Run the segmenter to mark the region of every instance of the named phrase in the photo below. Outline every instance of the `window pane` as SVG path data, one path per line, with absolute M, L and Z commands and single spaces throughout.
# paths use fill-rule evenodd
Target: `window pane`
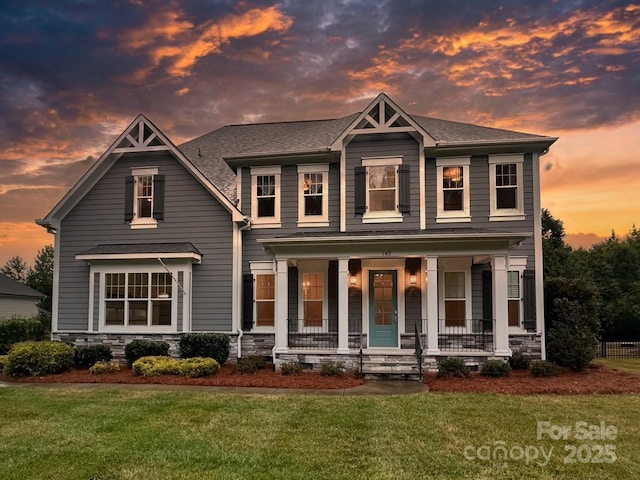
M 149 293 L 148 288 L 148 273 L 128 273 L 128 298 L 148 298 Z
M 518 271 L 508 271 L 508 298 L 520 299 L 520 294 L 519 283 L 520 275 Z
M 171 326 L 171 308 L 172 302 L 164 300 L 153 300 L 152 303 L 152 325 L 167 326 Z
M 322 208 L 322 196 L 318 195 L 312 196 L 304 196 L 305 206 L 304 213 L 306 216 L 319 215 L 323 215 Z
M 107 301 L 106 304 L 105 321 L 106 325 L 124 325 L 124 301 Z
M 267 299 L 272 300 L 275 298 L 274 293 L 275 279 L 275 275 L 271 274 L 257 274 L 256 277 L 256 300 L 263 300 Z
M 395 190 L 376 190 L 370 191 L 369 200 L 369 211 L 373 212 L 388 211 L 395 211 Z
M 463 190 L 444 190 L 444 211 L 458 211 L 463 210 Z
M 508 300 L 508 325 L 517 327 L 520 323 L 519 320 L 520 300 Z
M 152 199 L 148 198 L 139 198 L 138 201 L 137 216 L 140 218 L 151 218 L 152 214 Z
M 303 273 L 303 294 L 305 300 L 322 300 L 323 298 L 324 277 L 322 273 Z
M 129 301 L 129 325 L 148 325 L 147 317 L 148 302 L 146 301 Z
M 166 273 L 153 273 L 152 275 L 151 298 L 172 298 L 172 279 L 170 274 Z
M 465 291 L 465 276 L 464 272 L 444 272 L 445 288 L 445 298 L 450 299 L 462 299 L 466 298 Z
M 263 198 L 257 198 L 258 207 L 258 211 L 257 213 L 258 217 L 275 217 L 275 197 L 267 197 Z
M 125 298 L 125 273 L 108 274 L 105 274 L 105 298 L 108 299 Z
M 386 188 L 395 188 L 395 178 L 396 166 L 386 166 L 384 167 L 369 167 L 369 189 Z
M 274 326 L 274 301 L 256 301 L 256 326 Z
M 463 179 L 463 167 L 444 167 L 443 170 L 443 188 L 463 188 L 464 184 Z
M 140 176 L 136 177 L 136 212 L 138 218 L 152 218 L 153 188 L 153 175 L 148 175 L 146 176 Z
M 517 188 L 515 187 L 506 187 L 501 188 L 496 188 L 496 207 L 499 209 L 513 209 L 517 208 L 516 196 Z
M 323 323 L 322 321 L 323 309 L 323 305 L 321 301 L 305 301 L 304 306 L 304 325 L 307 327 L 313 326 L 316 327 L 321 327 Z
M 456 326 L 461 327 L 465 326 L 465 300 L 446 300 L 445 303 L 445 326 L 450 327 Z

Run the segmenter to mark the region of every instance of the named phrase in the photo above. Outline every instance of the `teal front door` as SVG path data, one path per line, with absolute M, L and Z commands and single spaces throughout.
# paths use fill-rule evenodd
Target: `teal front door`
M 397 272 L 394 270 L 371 270 L 369 276 L 369 347 L 398 347 L 398 319 L 397 296 Z

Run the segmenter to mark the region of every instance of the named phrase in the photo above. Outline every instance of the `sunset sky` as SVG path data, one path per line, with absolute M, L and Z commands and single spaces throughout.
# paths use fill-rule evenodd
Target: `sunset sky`
M 612 229 L 624 236 L 640 219 L 640 4 L 605 0 L 419 1 L 310 0 L 271 2 L 121 0 L 106 2 L 57 1 L 37 2 L 7 0 L 0 3 L 0 266 L 16 254 L 32 264 L 37 250 L 54 239 L 33 221 L 45 216 L 66 191 L 139 112 L 145 114 L 177 144 L 228 123 L 332 118 L 359 111 L 382 90 L 410 113 L 559 137 L 542 161 L 542 205 L 564 222 L 570 243 L 588 245 L 610 235 Z

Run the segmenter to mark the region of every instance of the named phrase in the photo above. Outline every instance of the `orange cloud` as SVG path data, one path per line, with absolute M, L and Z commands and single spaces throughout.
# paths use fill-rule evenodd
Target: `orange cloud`
M 28 264 L 33 265 L 35 257 L 35 253 L 45 245 L 54 243 L 54 236 L 47 233 L 45 229 L 32 222 L 0 222 L 0 254 L 0 266 L 4 265 L 12 256 L 21 256 Z

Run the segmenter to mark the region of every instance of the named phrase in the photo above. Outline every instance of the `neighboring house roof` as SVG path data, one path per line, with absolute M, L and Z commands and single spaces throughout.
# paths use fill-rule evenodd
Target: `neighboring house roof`
M 0 296 L 27 297 L 38 299 L 46 296 L 45 295 L 29 287 L 14 279 L 3 274 L 0 274 Z

